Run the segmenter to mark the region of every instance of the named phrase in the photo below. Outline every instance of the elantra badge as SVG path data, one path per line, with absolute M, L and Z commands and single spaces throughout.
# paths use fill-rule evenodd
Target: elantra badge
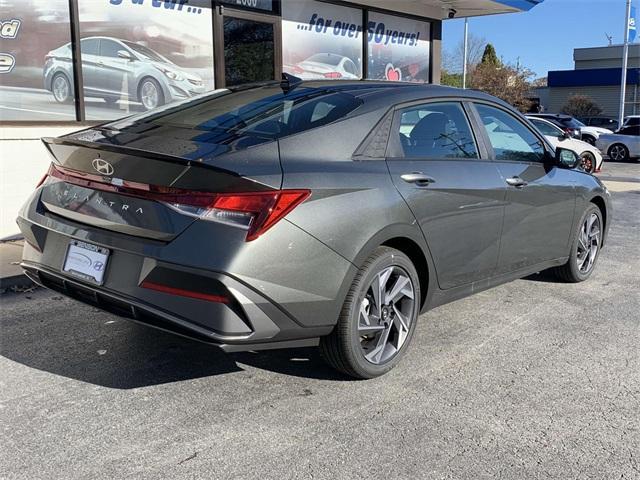
M 106 175 L 111 176 L 114 172 L 114 167 L 108 162 L 100 158 L 97 158 L 92 161 L 92 165 L 95 170 L 102 175 Z

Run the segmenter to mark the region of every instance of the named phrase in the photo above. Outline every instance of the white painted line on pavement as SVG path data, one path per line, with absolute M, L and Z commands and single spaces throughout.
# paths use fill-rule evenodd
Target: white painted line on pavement
M 32 113 L 39 113 L 43 114 L 52 115 L 65 116 L 75 118 L 75 113 L 73 114 L 64 113 L 58 112 L 42 111 L 38 110 L 26 109 L 22 108 L 10 107 L 0 105 L 0 109 L 3 109 L 16 111 L 20 111 Z

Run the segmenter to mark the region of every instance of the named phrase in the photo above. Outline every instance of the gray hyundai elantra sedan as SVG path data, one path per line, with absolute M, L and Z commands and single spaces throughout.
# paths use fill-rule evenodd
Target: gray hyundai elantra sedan
M 44 142 L 54 159 L 48 172 L 19 215 L 18 222 L 26 240 L 22 265 L 32 281 L 78 300 L 144 324 L 217 345 L 228 352 L 318 345 L 328 364 L 355 378 L 371 378 L 385 373 L 399 362 L 411 342 L 421 312 L 497 285 L 550 268 L 564 281 L 579 282 L 591 276 L 612 219 L 609 193 L 597 178 L 579 170 L 579 159 L 571 150 L 554 149 L 526 118 L 500 100 L 481 93 L 438 86 L 366 81 L 303 81 L 286 75 L 283 81 L 217 91 L 183 102 Z

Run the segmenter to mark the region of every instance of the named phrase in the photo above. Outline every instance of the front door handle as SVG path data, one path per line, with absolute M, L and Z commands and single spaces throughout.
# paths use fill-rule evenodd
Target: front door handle
M 435 183 L 435 179 L 431 177 L 420 172 L 414 172 L 401 175 L 401 179 L 406 182 L 424 186 L 433 183 Z
M 513 176 L 515 177 L 508 178 L 506 179 L 506 183 L 511 186 L 518 187 L 523 187 L 529 184 L 528 183 L 528 182 L 517 176 Z

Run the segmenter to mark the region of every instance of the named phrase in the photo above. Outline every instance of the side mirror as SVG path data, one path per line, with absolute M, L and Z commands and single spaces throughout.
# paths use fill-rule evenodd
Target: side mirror
M 119 50 L 117 53 L 118 57 L 121 58 L 131 61 L 133 60 L 133 57 L 130 52 L 129 52 L 125 50 Z
M 561 166 L 565 168 L 572 169 L 577 167 L 580 163 L 580 157 L 573 151 L 565 148 L 557 147 L 555 155 L 556 163 Z

